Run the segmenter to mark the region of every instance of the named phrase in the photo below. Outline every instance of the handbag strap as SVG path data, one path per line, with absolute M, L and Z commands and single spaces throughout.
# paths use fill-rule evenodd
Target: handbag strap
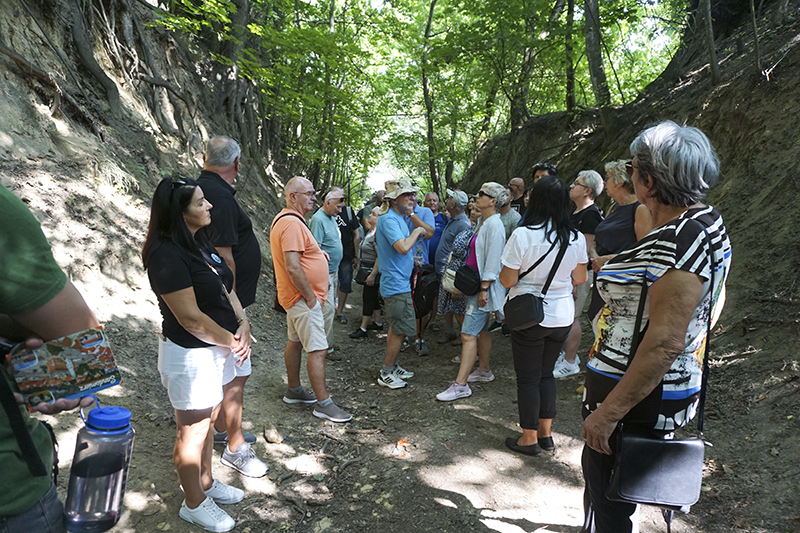
M 566 242 L 562 243 L 561 247 L 553 265 L 550 271 L 547 279 L 542 289 L 541 296 L 543 299 L 547 292 L 556 272 L 559 267 L 567 249 L 569 244 L 570 243 Z
M 47 471 L 36 448 L 20 411 L 19 405 L 14 397 L 12 389 L 2 374 L 0 374 L 0 401 L 7 416 L 18 445 L 22 454 L 21 454 L 26 463 L 31 476 L 35 477 L 46 476 Z
M 702 228 L 709 251 L 710 271 L 708 317 L 706 328 L 706 338 L 703 353 L 703 370 L 702 374 L 697 423 L 699 435 L 703 435 L 705 404 L 708 380 L 710 370 L 709 367 L 711 327 L 715 286 L 715 278 L 716 260 L 710 235 L 707 228 L 694 219 L 689 219 L 698 224 Z M 640 330 L 648 290 L 645 276 L 642 282 L 642 289 L 634 327 L 634 333 L 628 358 L 628 365 L 633 359 L 643 334 Z
M 556 239 L 546 253 L 542 256 L 529 268 L 525 272 L 518 276 L 518 281 L 520 280 L 528 274 L 540 264 L 554 248 L 558 241 Z

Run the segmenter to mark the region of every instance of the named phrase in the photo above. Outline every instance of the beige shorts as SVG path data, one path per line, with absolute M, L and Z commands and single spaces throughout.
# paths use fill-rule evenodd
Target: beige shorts
M 594 277 L 593 271 L 589 268 L 588 278 L 587 282 L 584 283 L 575 287 L 576 296 L 575 305 L 574 318 L 578 318 L 582 314 L 588 297 L 591 292 L 591 288 Z
M 235 378 L 235 358 L 230 348 L 215 346 L 200 348 L 184 348 L 167 339 L 159 338 L 158 368 L 162 383 L 167 390 L 173 408 L 179 410 L 196 410 L 214 407 L 222 401 L 223 395 L 222 387 Z
M 391 328 L 393 334 L 401 334 L 412 338 L 416 336 L 417 322 L 410 292 L 398 294 L 384 298 L 384 311 L 386 320 Z
M 313 308 L 309 309 L 305 300 L 302 298 L 293 306 L 287 310 L 287 332 L 288 340 L 292 342 L 300 342 L 304 349 L 309 353 L 322 350 L 326 350 L 328 346 L 326 335 L 322 306 L 318 300 Z

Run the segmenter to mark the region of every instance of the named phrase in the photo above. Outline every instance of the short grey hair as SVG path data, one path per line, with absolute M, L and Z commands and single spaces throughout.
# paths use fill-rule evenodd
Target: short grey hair
M 332 185 L 334 186 L 331 186 L 325 197 L 325 202 L 326 202 L 331 199 L 331 195 L 335 192 L 340 191 L 344 194 L 344 189 L 341 187 L 336 185 Z
M 500 184 L 496 182 L 486 182 L 480 188 L 487 191 L 492 197 L 497 200 L 496 207 L 501 207 L 506 204 L 507 197 L 506 186 Z
M 630 145 L 631 155 L 636 158 L 640 177 L 647 176 L 653 181 L 653 198 L 661 204 L 672 206 L 686 207 L 703 200 L 707 191 L 717 182 L 719 175 L 719 159 L 706 135 L 697 128 L 689 126 L 681 126 L 671 121 L 665 121 L 641 131 Z
M 603 188 L 603 180 L 599 173 L 593 170 L 583 170 L 577 174 L 576 180 L 582 178 L 585 184 L 591 192 L 590 197 L 595 200 L 602 192 Z
M 241 148 L 239 144 L 235 139 L 225 136 L 218 136 L 212 138 L 207 142 L 205 150 L 205 164 L 209 166 L 226 168 L 233 166 L 235 161 L 241 156 Z
M 625 189 L 631 194 L 635 193 L 635 191 L 631 177 L 627 174 L 626 167 L 627 160 L 617 160 L 606 163 L 604 167 L 606 173 L 609 178 L 612 179 L 615 184 L 624 184 Z

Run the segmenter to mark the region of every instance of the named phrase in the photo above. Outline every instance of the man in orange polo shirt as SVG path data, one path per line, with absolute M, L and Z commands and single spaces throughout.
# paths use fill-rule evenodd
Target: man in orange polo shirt
M 323 305 L 332 306 L 333 302 L 326 301 L 328 296 L 328 256 L 320 248 L 312 233 L 305 224 L 304 215 L 312 210 L 316 196 L 312 183 L 303 177 L 297 176 L 287 182 L 285 189 L 286 207 L 274 218 L 270 235 L 270 243 L 277 285 L 278 301 L 287 312 L 287 342 L 284 355 L 288 380 L 288 389 L 283 399 L 287 403 L 315 404 L 313 412 L 314 416 L 336 422 L 346 422 L 352 419 L 352 415 L 342 410 L 334 404 L 327 391 L 325 381 L 325 358 L 328 346 L 323 311 Z M 303 347 L 308 353 L 307 371 L 314 393 L 306 391 L 301 386 L 299 376 Z

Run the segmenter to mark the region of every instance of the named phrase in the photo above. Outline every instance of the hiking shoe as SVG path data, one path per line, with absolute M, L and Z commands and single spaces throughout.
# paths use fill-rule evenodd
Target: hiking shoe
M 430 352 L 424 339 L 417 339 L 415 348 L 418 355 L 423 356 L 427 356 Z
M 505 323 L 502 326 L 502 333 L 504 337 L 510 337 L 511 335 L 511 331 Z
M 221 463 L 238 471 L 244 475 L 250 477 L 259 478 L 265 476 L 268 470 L 268 466 L 263 462 L 257 458 L 249 443 L 245 442 L 234 452 L 230 452 L 228 446 L 226 446 L 221 459 Z
M 366 328 L 369 332 L 370 330 L 377 331 L 383 331 L 383 324 L 378 324 L 373 322 L 373 323 L 368 324 Z
M 401 379 L 406 380 L 414 377 L 415 373 L 410 371 L 405 370 L 396 363 L 395 363 L 394 367 L 393 374 L 397 376 Z
M 579 368 L 580 359 L 576 354 L 575 362 L 571 364 L 565 360 L 565 352 L 561 352 L 554 366 L 553 375 L 556 379 L 562 378 L 574 375 L 580 372 L 580 366 Z
M 283 397 L 283 401 L 288 404 L 295 404 L 299 403 L 308 404 L 316 403 L 317 399 L 314 393 L 302 390 L 298 393 L 293 392 L 287 389 L 287 391 Z
M 379 384 L 392 389 L 397 389 L 405 387 L 408 385 L 403 379 L 398 376 L 393 372 L 387 373 L 382 370 L 378 382 Z
M 406 339 L 404 339 L 400 349 L 401 352 L 406 350 L 410 346 L 408 340 Z
M 467 383 L 480 382 L 492 382 L 495 378 L 491 370 L 484 371 L 479 368 L 475 368 L 469 375 L 467 379 Z
M 368 332 L 364 330 L 359 327 L 354 332 L 349 335 L 350 338 L 354 339 L 358 339 L 363 338 L 368 336 Z
M 439 394 L 436 395 L 436 399 L 445 402 L 468 397 L 472 395 L 472 392 L 468 384 L 461 385 L 454 381 L 453 381 L 448 389 Z
M 491 332 L 495 332 L 501 330 L 503 327 L 503 323 L 501 323 L 496 320 L 495 320 L 488 326 L 488 330 L 491 334 Z
M 228 436 L 227 431 L 220 432 L 214 431 L 214 444 L 228 444 Z M 248 432 L 242 431 L 244 438 L 245 442 L 251 443 L 255 443 L 257 439 L 256 435 Z
M 316 417 L 329 420 L 333 422 L 340 423 L 348 422 L 353 418 L 351 414 L 342 410 L 332 402 L 326 406 L 322 406 L 318 403 L 314 406 L 313 415 Z
M 339 361 L 343 358 L 342 357 L 341 355 L 335 353 L 335 349 L 333 347 L 329 347 L 327 350 L 326 358 L 329 360 L 334 361 Z
M 226 484 L 214 479 L 211 487 L 204 493 L 217 504 L 234 504 L 243 500 L 244 496 L 244 491 Z
M 191 510 L 183 500 L 179 513 L 180 517 L 190 523 L 198 525 L 207 531 L 216 532 L 227 532 L 234 528 L 236 522 L 227 513 L 218 507 L 212 498 L 208 497 L 196 508 Z
M 446 344 L 460 338 L 460 335 L 454 331 L 452 332 L 447 332 L 443 338 L 438 341 L 439 344 Z

